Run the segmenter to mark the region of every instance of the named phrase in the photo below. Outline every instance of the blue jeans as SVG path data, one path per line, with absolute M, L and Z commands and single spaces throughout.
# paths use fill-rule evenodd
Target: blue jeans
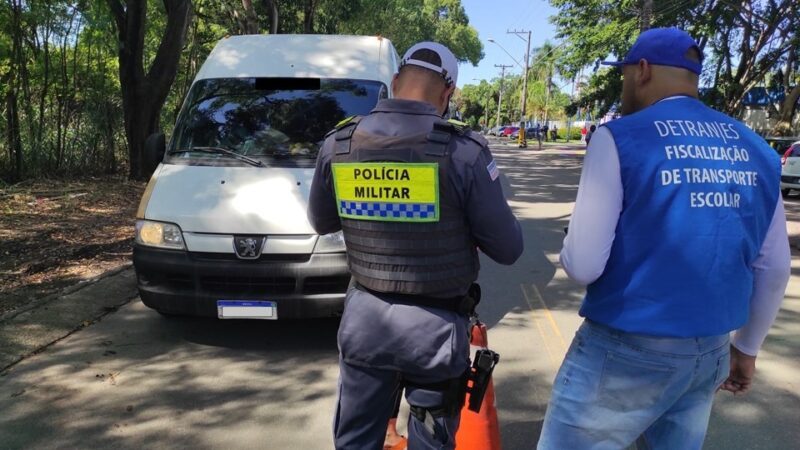
M 715 392 L 730 372 L 729 335 L 695 338 L 665 338 L 626 333 L 586 320 L 578 331 L 556 377 L 538 445 L 539 450 L 624 449 L 638 439 L 647 449 L 701 449 L 704 440 Z

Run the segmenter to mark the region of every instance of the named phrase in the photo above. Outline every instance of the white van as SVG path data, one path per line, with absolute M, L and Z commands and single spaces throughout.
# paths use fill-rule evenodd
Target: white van
M 386 98 L 400 58 L 389 40 L 378 37 L 306 35 L 249 35 L 221 39 L 199 71 L 184 102 L 168 146 L 162 134 L 149 137 L 144 157 L 157 167 L 145 191 L 138 210 L 133 258 L 140 296 L 144 304 L 166 315 L 197 315 L 224 318 L 288 318 L 339 316 L 350 279 L 341 232 L 318 237 L 306 219 L 306 208 L 317 154 L 326 133 L 348 116 L 367 114 L 381 98 Z

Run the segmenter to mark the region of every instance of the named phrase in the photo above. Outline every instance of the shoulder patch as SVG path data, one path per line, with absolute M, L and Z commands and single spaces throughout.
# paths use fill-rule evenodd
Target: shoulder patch
M 499 176 L 500 172 L 496 162 L 493 158 L 492 160 L 487 166 L 487 170 L 492 181 L 496 180 Z

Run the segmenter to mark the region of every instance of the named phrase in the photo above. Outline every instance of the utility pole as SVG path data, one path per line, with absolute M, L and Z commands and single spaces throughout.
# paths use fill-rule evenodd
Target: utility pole
M 508 30 L 506 34 L 513 34 L 526 41 L 525 65 L 523 75 L 523 91 L 521 101 L 521 121 L 518 143 L 519 148 L 527 148 L 527 143 L 525 135 L 526 119 L 527 88 L 529 67 L 531 31 L 525 30 Z M 523 38 L 522 35 L 527 35 L 527 38 Z
M 498 98 L 497 119 L 496 126 L 500 127 L 501 108 L 502 96 L 504 84 L 505 69 L 507 68 L 514 67 L 511 65 L 505 65 L 501 64 L 499 65 L 495 64 L 495 68 L 496 67 L 501 69 L 501 75 L 500 88 Z
M 488 135 L 489 126 L 488 125 L 488 115 L 489 111 L 490 101 L 491 98 L 490 93 L 487 92 L 487 94 L 484 111 L 484 119 L 485 131 Z

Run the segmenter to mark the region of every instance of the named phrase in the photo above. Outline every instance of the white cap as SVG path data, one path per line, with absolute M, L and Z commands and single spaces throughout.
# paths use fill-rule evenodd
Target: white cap
M 428 69 L 438 73 L 442 75 L 448 85 L 457 83 L 458 73 L 458 63 L 456 57 L 448 48 L 441 44 L 433 42 L 422 42 L 416 44 L 409 49 L 402 58 L 400 65 L 401 68 L 408 64 L 414 65 Z M 425 60 L 417 59 L 424 55 L 415 54 L 422 50 L 427 50 L 436 54 Z M 438 55 L 438 62 L 436 57 Z

